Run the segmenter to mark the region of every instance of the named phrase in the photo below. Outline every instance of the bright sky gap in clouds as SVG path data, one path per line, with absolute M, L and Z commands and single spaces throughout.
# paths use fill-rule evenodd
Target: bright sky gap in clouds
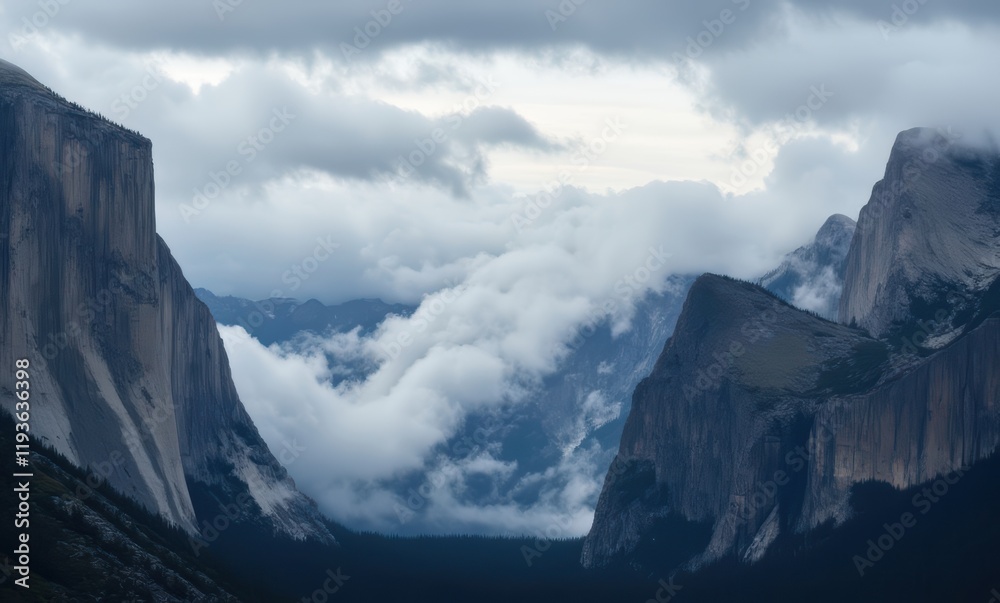
M 720 272 L 753 279 L 777 264 L 784 253 L 807 241 L 831 213 L 856 215 L 880 175 L 895 134 L 913 126 L 951 127 L 973 138 L 997 127 L 998 8 L 987 0 L 880 3 L 731 0 L 700 2 L 426 2 L 274 3 L 181 0 L 140 5 L 106 1 L 34 3 L 0 7 L 0 57 L 19 65 L 61 94 L 148 136 L 154 143 L 159 229 L 194 286 L 256 299 L 274 295 L 335 302 L 361 298 L 429 304 L 443 293 L 458 292 L 431 327 L 418 333 L 407 319 L 390 319 L 373 338 L 345 337 L 306 349 L 270 350 L 223 328 L 241 395 L 271 446 L 296 438 L 312 450 L 288 468 L 299 484 L 336 518 L 377 528 L 391 528 L 392 497 L 378 483 L 433 466 L 456 487 L 469 472 L 502 478 L 510 469 L 487 454 L 442 467 L 429 455 L 472 413 L 517 401 L 561 362 L 561 346 L 613 296 L 619 283 L 656 253 L 670 257 L 662 272 L 626 297 L 630 303 L 665 286 L 666 275 Z M 578 534 L 587 529 L 597 485 L 591 480 L 593 459 L 584 452 L 566 459 L 545 502 L 526 510 L 509 501 L 487 509 L 464 507 L 441 488 L 440 510 L 470 529 L 531 531 L 560 517 Z M 376 358 L 379 346 L 411 332 L 415 343 L 361 383 L 337 389 L 324 384 L 328 370 L 319 354 L 323 349 Z M 296 267 L 323 256 L 308 278 L 289 278 Z M 629 303 L 605 318 L 628 329 Z

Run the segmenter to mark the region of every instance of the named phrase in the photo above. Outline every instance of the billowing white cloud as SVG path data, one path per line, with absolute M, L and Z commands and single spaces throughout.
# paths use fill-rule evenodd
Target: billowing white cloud
M 371 196 L 368 204 L 344 203 L 342 215 L 378 215 L 377 205 L 425 227 L 420 231 L 401 225 L 381 241 L 369 241 L 365 251 L 385 259 L 378 265 L 388 283 L 433 289 L 411 316 L 390 316 L 367 338 L 356 332 L 287 349 L 265 348 L 235 328 L 222 328 L 242 399 L 272 447 L 296 439 L 307 449 L 289 468 L 299 485 L 336 518 L 384 530 L 398 529 L 400 500 L 390 494 L 416 472 L 446 477 L 426 495 L 419 526 L 488 531 L 487 513 L 508 513 L 521 517 L 502 526 L 549 522 L 553 512 L 576 518 L 590 513 L 597 494 L 600 451 L 579 445 L 586 435 L 620 415 L 622 405 L 595 391 L 581 399 L 577 418 L 553 445 L 564 453 L 557 464 L 509 483 L 512 467 L 487 445 L 479 456 L 455 459 L 437 453 L 471 418 L 521 404 L 568 358 L 569 344 L 583 326 L 604 319 L 627 330 L 634 304 L 650 291 L 663 291 L 669 274 L 731 270 L 738 256 L 742 276 L 757 275 L 771 265 L 779 245 L 769 249 L 764 243 L 795 235 L 785 224 L 758 210 L 767 199 L 744 204 L 707 183 L 655 183 L 625 192 L 600 195 L 569 187 L 553 190 L 551 201 L 528 210 L 538 199 L 484 195 L 461 201 L 443 192 L 419 205 Z M 349 360 L 362 357 L 378 369 L 361 381 L 347 381 L 333 388 L 324 352 Z M 461 497 L 464 482 L 474 475 L 497 481 L 498 499 L 486 510 Z M 422 247 L 428 254 L 405 255 L 396 251 Z M 520 501 L 518 492 L 532 491 L 531 502 Z M 337 191 L 330 189 L 324 200 L 335 203 Z M 483 232 L 474 242 L 467 233 Z
M 460 456 L 439 454 L 468 418 L 515 406 L 566 358 L 566 343 L 584 326 L 604 317 L 626 330 L 635 300 L 673 273 L 720 272 L 753 279 L 776 265 L 780 257 L 807 239 L 832 212 L 855 216 L 880 174 L 897 131 L 919 125 L 954 127 L 973 140 L 980 129 L 1000 126 L 994 106 L 997 11 L 993 1 L 920 3 L 912 14 L 860 0 L 839 3 L 767 0 L 715 0 L 705 3 L 583 3 L 570 11 L 525 0 L 501 3 L 402 2 L 390 22 L 368 26 L 387 2 L 257 4 L 181 2 L 160 6 L 98 1 L 66 4 L 50 15 L 39 4 L 0 7 L 0 53 L 61 93 L 151 137 L 157 173 L 157 224 L 193 284 L 252 298 L 284 296 L 337 302 L 366 296 L 421 304 L 414 316 L 390 318 L 375 333 L 304 339 L 285 349 L 263 347 L 234 329 L 223 329 L 239 391 L 266 440 L 276 449 L 293 452 L 289 470 L 325 510 L 349 524 L 403 530 L 397 489 L 418 474 L 434 477 L 414 488 L 424 529 L 580 534 L 588 528 L 604 451 L 575 444 L 578 436 L 615 415 L 617 404 L 595 391 L 581 400 L 578 423 L 560 444 L 567 453 L 549 469 L 522 475 L 490 440 Z M 825 275 L 794 292 L 798 306 L 819 306 L 838 286 Z M 488 505 L 469 505 L 461 492 L 471 479 L 497 485 L 497 498 Z M 345 375 L 327 357 L 378 366 L 367 378 L 329 385 Z
M 829 313 L 830 308 L 834 306 L 833 301 L 839 299 L 841 292 L 842 286 L 837 276 L 832 268 L 828 266 L 817 274 L 812 275 L 810 279 L 795 288 L 791 302 L 797 307 L 825 315 Z

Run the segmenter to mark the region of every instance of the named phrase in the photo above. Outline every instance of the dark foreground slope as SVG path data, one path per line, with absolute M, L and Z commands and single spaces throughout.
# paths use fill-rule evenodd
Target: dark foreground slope
M 225 571 L 220 563 L 210 555 L 196 556 L 188 545 L 188 535 L 128 497 L 123 496 L 93 474 L 88 475 L 56 452 L 35 441 L 36 452 L 31 455 L 31 505 L 27 525 L 16 529 L 13 521 L 0 521 L 0 539 L 4 544 L 4 554 L 0 554 L 0 600 L 12 602 L 31 601 L 91 601 L 103 596 L 104 600 L 125 601 L 141 600 L 170 602 L 201 601 L 229 602 L 263 600 Z M 14 489 L 19 486 L 14 476 L 13 455 L 5 455 L 0 475 L 0 509 L 6 511 L 17 507 Z M 22 577 L 16 556 L 8 553 L 21 532 L 29 535 L 29 575 L 26 588 L 16 585 L 15 580 Z M 0 413 L 0 450 L 14 450 L 14 421 Z

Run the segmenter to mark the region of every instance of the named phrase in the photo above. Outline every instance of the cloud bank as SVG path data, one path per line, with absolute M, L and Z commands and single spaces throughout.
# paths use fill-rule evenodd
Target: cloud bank
M 442 454 L 474 422 L 495 416 L 497 430 L 567 357 L 567 341 L 597 319 L 626 331 L 637 299 L 663 287 L 667 275 L 718 272 L 752 279 L 772 268 L 834 213 L 856 216 L 882 171 L 896 132 L 918 125 L 952 127 L 971 141 L 997 129 L 995 68 L 1000 12 L 992 1 L 891 3 L 724 0 L 696 3 L 509 2 L 501 4 L 372 0 L 351 3 L 199 1 L 144 5 L 105 1 L 0 6 L 0 54 L 63 94 L 153 139 L 159 228 L 192 282 L 221 294 L 314 298 L 330 303 L 373 296 L 422 306 L 411 318 L 390 318 L 371 338 L 350 334 L 267 350 L 235 329 L 222 329 L 240 393 L 270 446 L 295 452 L 288 470 L 329 514 L 350 524 L 393 531 L 417 524 L 402 517 L 419 508 L 421 529 L 534 532 L 552 527 L 577 536 L 588 528 L 604 451 L 569 445 L 557 464 L 525 474 L 506 461 L 498 439 L 484 435 L 462 454 Z M 615 413 L 614 403 L 595 392 L 580 409 L 579 429 L 594 429 Z M 373 374 L 332 387 L 330 356 L 377 367 Z M 806 308 L 820 304 L 837 285 L 823 276 L 796 292 L 796 302 Z M 474 483 L 498 493 L 489 504 L 469 505 L 463 489 Z

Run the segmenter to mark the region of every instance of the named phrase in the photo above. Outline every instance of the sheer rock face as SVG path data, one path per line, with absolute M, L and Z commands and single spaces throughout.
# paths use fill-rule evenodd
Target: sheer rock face
M 707 274 L 694 283 L 674 332 L 650 376 L 637 387 L 617 458 L 597 506 L 594 525 L 585 543 L 583 563 L 600 566 L 615 556 L 632 551 L 655 520 L 674 513 L 692 521 L 715 521 L 714 534 L 706 552 L 711 558 L 732 551 L 745 552 L 780 500 L 773 496 L 758 504 L 752 500 L 757 490 L 787 464 L 785 459 L 806 441 L 809 420 L 821 399 L 830 393 L 827 376 L 838 360 L 870 347 L 879 350 L 884 346 L 858 331 L 799 311 L 757 286 Z M 870 379 L 871 365 L 852 369 L 858 382 Z M 636 468 L 651 468 L 644 483 L 637 486 Z M 626 484 L 639 496 L 621 496 Z
M 808 482 L 804 508 L 798 523 L 799 529 L 810 529 L 829 519 L 841 521 L 849 516 L 848 499 L 852 485 L 866 481 L 879 481 L 903 489 L 968 466 L 994 452 L 1000 443 L 1000 316 L 988 320 L 901 377 L 862 395 L 836 398 L 819 410 L 814 419 L 808 445 L 812 458 L 808 471 Z
M 874 479 L 902 488 L 920 484 L 989 456 L 1000 444 L 1000 285 L 997 275 L 1000 228 L 996 228 L 998 154 L 943 145 L 932 133 L 920 130 L 901 134 L 879 190 L 901 190 L 881 212 L 873 207 L 883 199 L 877 194 L 863 211 L 849 255 L 842 310 L 871 333 L 831 323 L 777 302 L 757 287 L 708 275 L 694 283 L 677 326 L 650 376 L 637 387 L 616 462 L 606 480 L 581 561 L 595 567 L 633 554 L 650 528 L 667 515 L 714 523 L 712 539 L 695 563 L 731 554 L 750 562 L 759 559 L 781 531 L 808 530 L 828 520 L 841 521 L 850 515 L 849 494 L 853 485 Z M 943 149 L 918 179 L 905 166 L 926 147 Z M 904 331 L 915 345 L 901 345 L 898 338 Z M 918 339 L 911 335 L 914 324 L 925 330 Z M 940 290 L 954 303 L 939 304 Z M 896 184 L 909 173 L 909 185 Z
M 861 211 L 858 228 L 848 255 L 843 294 L 840 302 L 839 319 L 846 324 L 856 324 L 878 337 L 890 337 L 894 326 L 913 320 L 933 318 L 938 309 L 945 309 L 946 318 L 931 335 L 931 348 L 951 342 L 950 333 L 963 312 L 1000 274 L 1000 158 L 996 149 L 978 149 L 964 145 L 955 135 L 916 128 L 899 134 L 891 153 L 883 180 L 875 185 L 870 201 Z
M 257 433 L 233 386 L 224 349 L 208 310 L 196 297 L 155 229 L 151 142 L 67 103 L 13 65 L 0 60 L 0 296 L 5 311 L 0 315 L 0 366 L 13 367 L 16 357 L 31 360 L 31 431 L 73 461 L 191 532 L 201 519 L 212 519 L 218 509 L 196 509 L 187 488 L 197 482 L 219 493 L 247 492 L 255 501 L 258 521 L 292 537 L 333 541 L 308 499 L 301 495 Z M 14 411 L 13 391 L 1 390 L 0 401 L 7 411 Z

